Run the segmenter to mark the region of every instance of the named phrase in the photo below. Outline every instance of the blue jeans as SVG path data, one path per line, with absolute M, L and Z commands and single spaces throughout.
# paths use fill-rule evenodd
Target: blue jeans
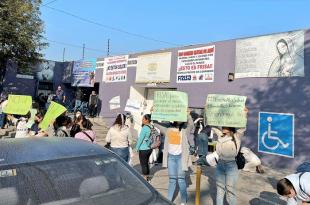
M 219 205 L 223 205 L 224 198 L 225 192 L 226 194 L 226 198 L 229 205 L 236 205 L 237 203 L 237 199 L 236 194 L 237 190 L 236 189 L 239 171 L 237 166 L 236 161 L 229 161 L 219 160 L 216 170 L 215 175 L 216 173 L 216 183 L 217 189 L 216 204 Z
M 120 157 L 127 162 L 129 161 L 129 149 L 128 147 L 122 148 L 117 148 L 111 147 L 111 151 L 112 151 L 118 155 Z
M 79 109 L 81 112 L 80 108 L 81 110 L 81 100 L 75 100 L 75 104 L 74 111 L 75 112 Z
M 208 137 L 206 133 L 201 133 L 197 135 L 197 144 L 198 148 L 197 153 L 199 156 L 206 156 L 208 153 Z
M 171 202 L 173 199 L 174 193 L 176 189 L 176 183 L 178 182 L 180 192 L 181 200 L 182 203 L 187 203 L 187 192 L 186 187 L 187 189 L 185 178 L 185 171 L 182 170 L 182 160 L 181 155 L 173 155 L 169 154 L 168 157 L 168 167 L 169 181 L 168 194 L 168 198 Z

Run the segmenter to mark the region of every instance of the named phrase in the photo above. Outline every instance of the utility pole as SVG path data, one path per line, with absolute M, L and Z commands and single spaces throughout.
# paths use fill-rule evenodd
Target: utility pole
M 85 44 L 83 44 L 83 50 L 82 59 L 84 59 L 85 53 Z
M 63 50 L 63 63 L 65 60 L 65 47 Z
M 109 56 L 110 52 L 110 39 L 108 39 L 107 50 L 107 56 Z

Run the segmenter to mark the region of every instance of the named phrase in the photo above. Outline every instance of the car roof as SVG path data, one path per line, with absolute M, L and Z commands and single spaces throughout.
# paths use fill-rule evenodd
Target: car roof
M 30 138 L 8 139 L 4 139 L 0 140 L 0 166 L 27 163 L 68 158 L 83 157 L 87 156 L 102 155 L 107 155 L 111 153 L 108 150 L 98 145 L 89 142 L 84 140 L 76 139 L 68 137 L 28 137 Z

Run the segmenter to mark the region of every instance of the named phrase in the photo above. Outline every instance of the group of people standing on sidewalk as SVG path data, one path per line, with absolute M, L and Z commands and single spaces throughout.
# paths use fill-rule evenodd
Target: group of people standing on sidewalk
M 167 198 L 172 201 L 178 184 L 179 188 L 181 201 L 182 205 L 187 204 L 188 200 L 186 178 L 186 174 L 192 164 L 192 154 L 196 152 L 193 148 L 196 145 L 191 143 L 195 139 L 189 139 L 193 129 L 197 126 L 188 113 L 188 122 L 171 122 L 162 127 L 162 123 L 152 122 L 150 114 L 145 114 L 142 119 L 142 128 L 139 134 L 135 148 L 138 153 L 142 174 L 146 180 L 149 180 L 150 172 L 149 159 L 153 150 L 151 146 L 152 142 L 151 136 L 153 135 L 154 126 L 158 129 L 161 135 L 164 135 L 163 146 L 163 155 L 162 166 L 168 169 L 169 181 Z M 217 158 L 217 164 L 215 178 L 216 178 L 217 192 L 216 203 L 219 205 L 223 204 L 225 195 L 228 203 L 232 205 L 237 204 L 237 198 L 236 187 L 239 173 L 235 158 L 240 150 L 242 137 L 244 136 L 245 128 L 238 129 L 230 127 L 226 127 L 218 128 L 212 127 L 212 130 L 218 137 L 216 148 Z M 133 140 L 128 126 L 126 126 L 126 116 L 119 113 L 113 125 L 108 132 L 106 140 L 110 145 L 112 150 L 128 162 L 130 156 L 129 148 L 133 145 Z M 200 154 L 201 158 L 206 158 L 205 152 Z M 244 115 L 247 115 L 248 109 L 244 107 Z

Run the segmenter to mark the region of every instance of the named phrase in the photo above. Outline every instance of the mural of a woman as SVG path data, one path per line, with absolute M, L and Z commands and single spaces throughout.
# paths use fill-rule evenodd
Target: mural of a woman
M 268 74 L 268 77 L 287 77 L 296 76 L 296 70 L 298 66 L 298 64 L 301 59 L 296 59 L 297 57 L 301 57 L 293 50 L 294 46 L 293 42 L 288 43 L 288 41 L 282 38 L 282 39 L 278 40 L 276 44 L 276 48 L 278 55 L 273 61 L 270 66 Z

